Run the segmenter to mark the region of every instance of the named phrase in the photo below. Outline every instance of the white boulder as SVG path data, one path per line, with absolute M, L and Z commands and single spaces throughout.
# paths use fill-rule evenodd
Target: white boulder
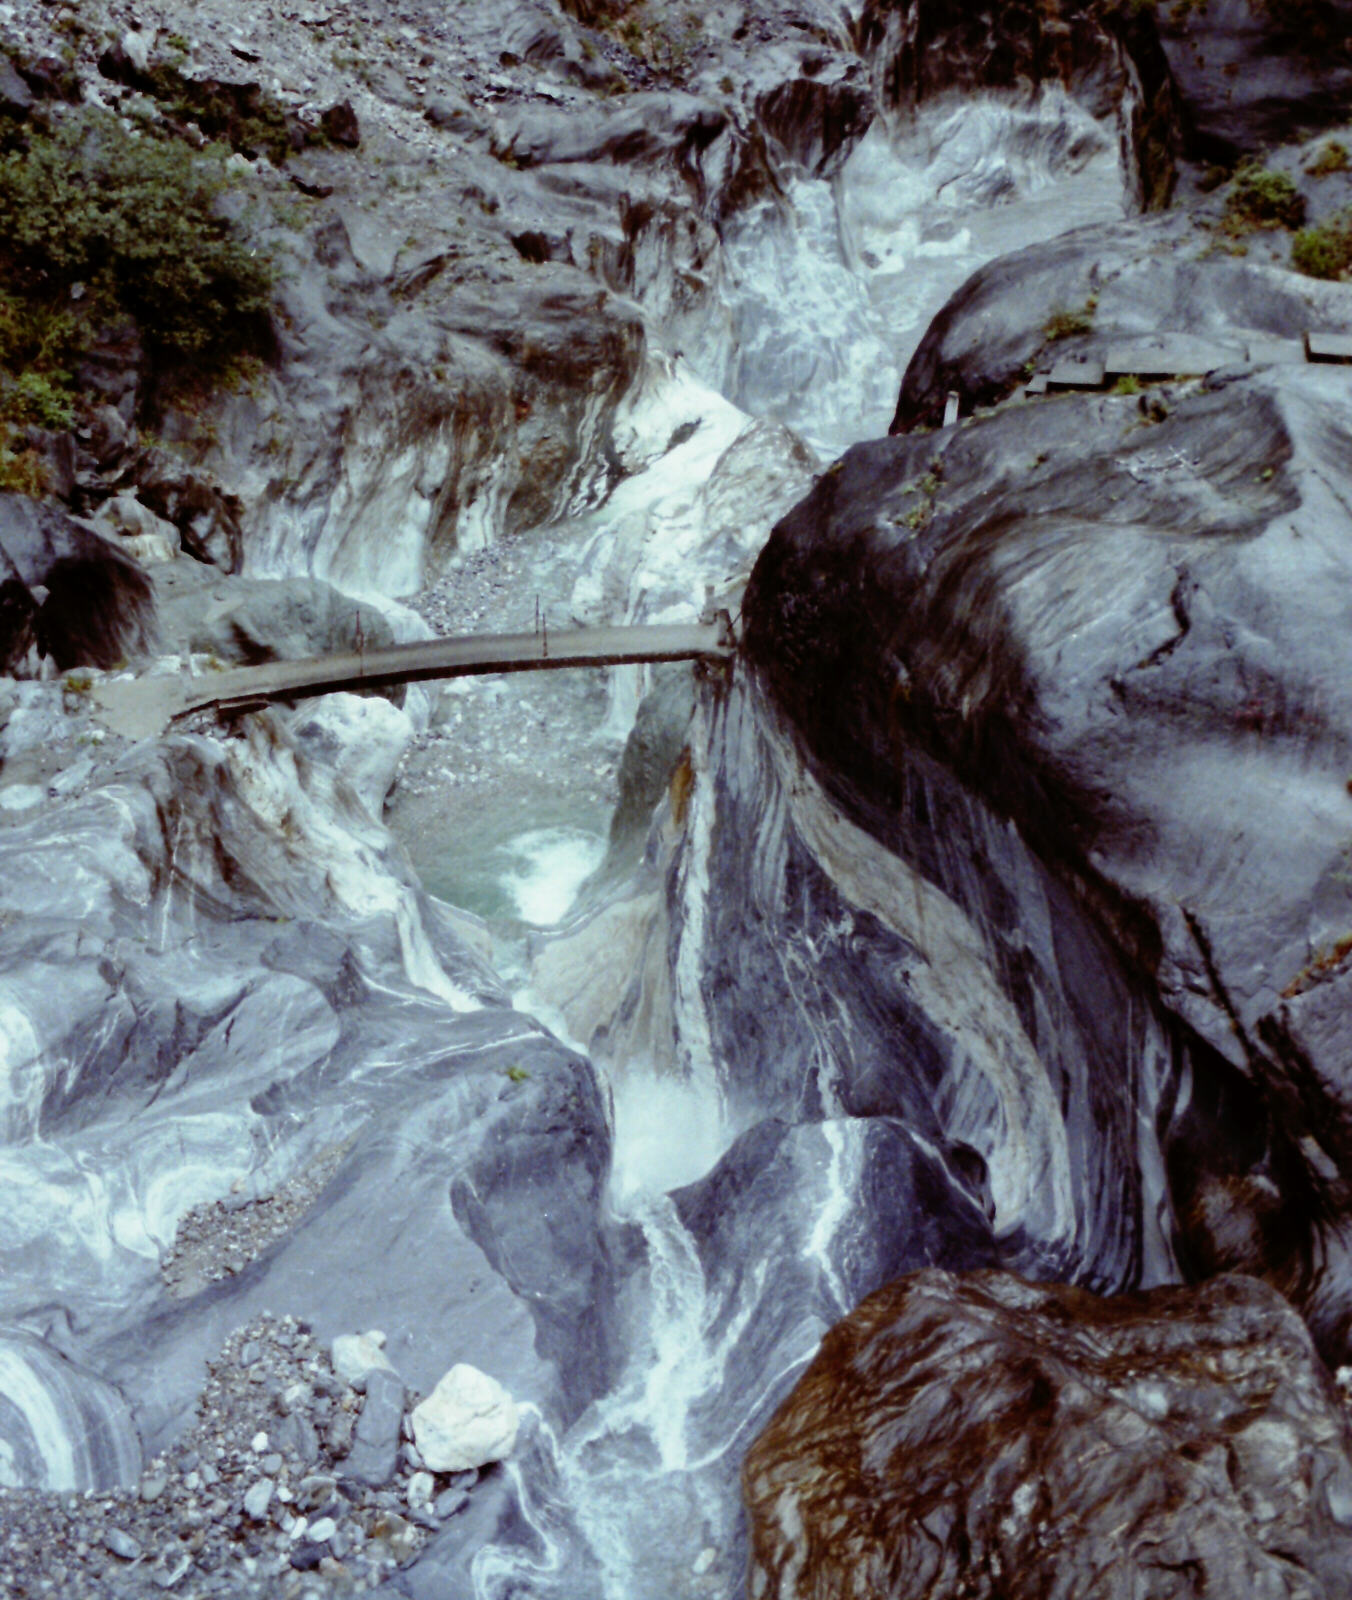
M 456 1364 L 441 1379 L 433 1390 L 412 1412 L 414 1440 L 426 1466 L 433 1472 L 455 1472 L 480 1467 L 507 1457 L 515 1446 L 519 1425 L 519 1410 L 509 1393 L 495 1379 L 467 1364 Z
M 336 1374 L 347 1383 L 356 1387 L 363 1386 L 368 1373 L 376 1369 L 395 1370 L 383 1351 L 384 1335 L 374 1330 L 363 1334 L 351 1334 L 336 1336 L 331 1347 L 331 1359 Z

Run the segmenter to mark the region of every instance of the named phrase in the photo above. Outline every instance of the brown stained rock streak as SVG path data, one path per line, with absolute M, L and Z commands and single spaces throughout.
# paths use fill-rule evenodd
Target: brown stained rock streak
M 1239 1276 L 1109 1298 L 1064 1285 L 1034 1285 L 1006 1273 L 923 1270 L 879 1289 L 828 1334 L 817 1357 L 752 1448 L 742 1471 L 751 1540 L 749 1595 L 855 1599 L 1078 1600 L 1122 1595 L 1345 1596 L 1352 1561 L 1352 1430 L 1295 1311 L 1269 1287 Z

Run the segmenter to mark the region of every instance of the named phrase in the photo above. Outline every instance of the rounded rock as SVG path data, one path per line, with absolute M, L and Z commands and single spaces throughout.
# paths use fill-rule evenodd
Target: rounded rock
M 509 1393 L 494 1378 L 467 1364 L 456 1364 L 439 1381 L 432 1393 L 414 1409 L 412 1416 L 416 1446 L 427 1467 L 434 1472 L 452 1472 L 482 1466 L 508 1457 L 515 1446 L 519 1425 L 519 1410 Z

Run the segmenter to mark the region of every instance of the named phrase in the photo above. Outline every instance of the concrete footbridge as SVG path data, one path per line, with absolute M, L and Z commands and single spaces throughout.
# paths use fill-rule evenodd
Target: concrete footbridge
M 111 731 L 131 739 L 157 736 L 176 722 L 198 714 L 229 715 L 340 690 L 381 689 L 402 683 L 475 675 L 693 660 L 726 661 L 737 647 L 734 631 L 726 612 L 699 623 L 597 627 L 449 637 L 222 671 L 101 681 L 89 687 L 93 712 Z

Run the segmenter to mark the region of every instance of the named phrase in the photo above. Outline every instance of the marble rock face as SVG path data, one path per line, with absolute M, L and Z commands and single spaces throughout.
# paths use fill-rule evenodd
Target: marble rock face
M 1289 270 L 1288 235 L 1257 236 L 1244 258 L 1214 252 L 1214 228 L 1182 210 L 1164 215 L 1076 231 L 1001 257 L 973 274 L 935 315 L 906 370 L 891 432 L 940 424 L 948 392 L 959 393 L 963 413 L 1008 398 L 1034 370 L 1047 371 L 1060 361 L 1098 361 L 1153 338 L 1197 340 L 1213 346 L 1212 370 L 1245 365 L 1251 352 L 1265 365 L 1274 346 L 1303 360 L 1300 342 L 1307 330 L 1340 332 L 1352 313 L 1352 289 L 1303 277 Z M 1058 337 L 1057 317 L 1075 313 L 1081 331 Z M 1336 198 L 1315 194 L 1321 208 Z
M 1103 1600 L 1117 1595 L 1328 1600 L 1347 1595 L 1352 1564 L 1352 1433 L 1303 1324 L 1281 1296 L 1250 1278 L 1223 1276 L 1195 1289 L 1167 1288 L 1108 1300 L 1059 1285 L 1032 1285 L 1006 1274 L 925 1271 L 895 1282 L 873 1295 L 828 1334 L 816 1358 L 748 1455 L 742 1480 L 751 1528 L 750 1596 L 788 1600 L 825 1594 L 859 1600 L 1054 1597 L 1059 1600 Z
M 1174 152 L 1179 141 L 1178 110 L 1172 77 L 1152 22 L 1135 11 L 1101 4 L 1096 0 L 1008 0 L 1001 4 L 973 4 L 967 0 L 866 0 L 856 27 L 883 106 L 906 115 L 923 102 L 956 93 L 1019 90 L 1035 84 L 1060 83 L 1096 116 L 1117 118 L 1138 199 L 1147 206 L 1165 203 L 1174 183 Z
M 1045 864 L 1143 992 L 1169 1016 L 1175 1051 L 1202 1065 L 1190 1091 L 1158 1102 L 1184 1270 L 1269 1272 L 1306 1310 L 1323 1350 L 1340 1361 L 1347 1350 L 1349 1289 L 1341 1181 L 1352 1154 L 1346 1012 L 1348 901 L 1348 637 L 1348 399 L 1343 377 L 1311 367 L 1278 367 L 1172 397 L 1162 421 L 1146 422 L 1132 397 L 1071 398 L 1012 408 L 956 431 L 858 446 L 775 531 L 746 595 L 747 652 L 808 746 L 826 789 L 873 835 L 912 858 L 924 848 L 916 823 L 935 803 L 913 775 L 929 756 L 962 781 Z M 1072 972 L 1087 973 L 1092 945 L 1059 946 Z M 995 853 L 984 844 L 976 858 L 989 894 Z
M 388 1359 L 416 1386 L 427 1388 L 454 1358 L 493 1360 L 515 1388 L 560 1417 L 576 1412 L 608 1381 L 608 1237 L 600 1209 L 610 1138 L 591 1067 L 514 1009 L 452 914 L 421 895 L 393 843 L 340 780 L 296 750 L 280 721 L 265 716 L 243 738 L 179 736 L 110 757 L 83 793 L 19 816 L 0 833 L 0 1049 L 10 1091 L 1 1116 L 0 1185 L 14 1200 L 0 1220 L 0 1318 L 8 1405 L 0 1414 L 6 1479 L 54 1488 L 108 1487 L 181 1432 L 200 1385 L 202 1365 L 232 1329 L 273 1304 L 293 1308 L 327 1338 L 378 1323 L 388 1334 Z M 264 1206 L 324 1173 L 288 1229 L 216 1280 L 161 1276 L 183 1219 L 200 1208 Z

